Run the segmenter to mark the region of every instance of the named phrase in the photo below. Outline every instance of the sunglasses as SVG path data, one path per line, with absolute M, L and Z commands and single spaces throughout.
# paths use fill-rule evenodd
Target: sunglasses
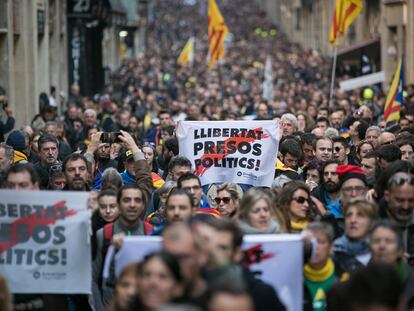
M 414 179 L 410 177 L 394 177 L 388 182 L 388 186 L 394 185 L 399 186 L 401 186 L 405 184 L 414 185 Z
M 297 196 L 299 197 L 293 197 L 292 200 L 295 200 L 297 203 L 302 204 L 306 202 L 308 202 L 310 204 L 311 202 L 309 198 L 306 198 L 302 196 Z
M 220 203 L 222 200 L 224 204 L 228 204 L 230 202 L 231 198 L 229 197 L 224 197 L 222 198 L 216 197 L 214 200 L 216 204 L 220 204 Z
M 339 147 L 335 147 L 334 149 L 335 153 L 336 151 L 337 153 L 341 151 L 341 148 Z

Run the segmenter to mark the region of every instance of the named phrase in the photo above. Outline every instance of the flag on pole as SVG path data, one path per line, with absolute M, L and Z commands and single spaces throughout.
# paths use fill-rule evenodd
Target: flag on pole
M 194 38 L 192 37 L 190 37 L 179 56 L 177 61 L 180 65 L 184 65 L 188 63 L 192 63 L 194 59 Z
M 274 97 L 273 88 L 273 79 L 272 62 L 270 56 L 267 56 L 265 65 L 264 74 L 264 80 L 262 86 L 263 91 L 262 96 L 262 98 L 268 100 L 268 101 L 272 101 Z
M 216 61 L 222 59 L 224 56 L 224 41 L 228 33 L 228 29 L 221 14 L 215 1 L 216 0 L 209 0 L 208 11 L 208 29 L 209 51 L 209 66 L 215 65 Z
M 347 29 L 361 12 L 363 7 L 363 3 L 362 0 L 337 0 L 334 14 L 330 31 L 330 36 L 329 40 L 331 44 L 336 45 L 336 46 L 340 44 L 345 33 Z
M 384 119 L 386 122 L 395 121 L 399 121 L 400 117 L 401 106 L 403 105 L 403 79 L 402 60 L 400 60 L 391 85 L 384 107 Z

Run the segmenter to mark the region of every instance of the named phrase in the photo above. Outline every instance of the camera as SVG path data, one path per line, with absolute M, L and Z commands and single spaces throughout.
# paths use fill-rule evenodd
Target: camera
M 103 132 L 101 136 L 101 142 L 103 143 L 107 143 L 109 144 L 122 142 L 122 140 L 118 139 L 120 138 L 118 137 L 123 135 L 119 132 Z

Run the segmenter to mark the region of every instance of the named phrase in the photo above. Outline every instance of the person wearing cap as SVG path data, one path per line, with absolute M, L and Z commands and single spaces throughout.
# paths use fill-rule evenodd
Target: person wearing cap
M 368 189 L 366 180 L 365 173 L 360 167 L 352 165 L 342 165 L 337 167 L 336 171 L 337 171 L 339 177 L 339 181 L 341 186 L 340 191 L 340 201 L 342 206 L 348 203 L 351 198 L 360 197 L 364 197 Z
M 25 137 L 23 131 L 19 130 L 14 130 L 14 131 L 10 133 L 6 141 L 6 144 L 10 146 L 14 149 L 14 159 L 13 163 L 16 164 L 21 162 L 23 163 L 27 163 L 28 159 L 27 155 L 26 154 L 26 147 L 27 149 Z
M 128 149 L 123 152 L 121 159 L 122 158 L 124 164 L 125 170 L 120 174 L 125 185 L 130 184 L 134 184 L 136 183 L 135 172 L 135 168 L 134 164 L 135 162 L 134 158 L 133 153 L 130 149 Z M 154 189 L 159 189 L 165 182 L 159 175 L 153 172 L 151 172 L 151 176 Z

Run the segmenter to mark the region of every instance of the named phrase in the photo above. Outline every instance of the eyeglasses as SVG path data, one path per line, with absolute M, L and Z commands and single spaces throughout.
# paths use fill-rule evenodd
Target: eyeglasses
M 293 197 L 292 200 L 295 200 L 297 203 L 302 204 L 306 202 L 308 202 L 310 205 L 311 201 L 309 198 L 308 198 L 301 196 L 297 196 L 299 197 Z
M 361 186 L 348 186 L 350 187 L 346 187 L 342 188 L 342 191 L 348 193 L 357 192 L 355 193 L 361 194 L 365 192 L 366 188 L 367 187 Z
M 401 186 L 405 184 L 414 185 L 414 179 L 410 177 L 406 177 L 396 176 L 397 177 L 393 177 L 388 183 L 388 186 L 394 185 L 399 186 Z
M 231 198 L 229 197 L 224 197 L 222 198 L 216 197 L 214 200 L 216 204 L 220 204 L 220 203 L 222 200 L 224 204 L 228 204 L 230 202 Z

